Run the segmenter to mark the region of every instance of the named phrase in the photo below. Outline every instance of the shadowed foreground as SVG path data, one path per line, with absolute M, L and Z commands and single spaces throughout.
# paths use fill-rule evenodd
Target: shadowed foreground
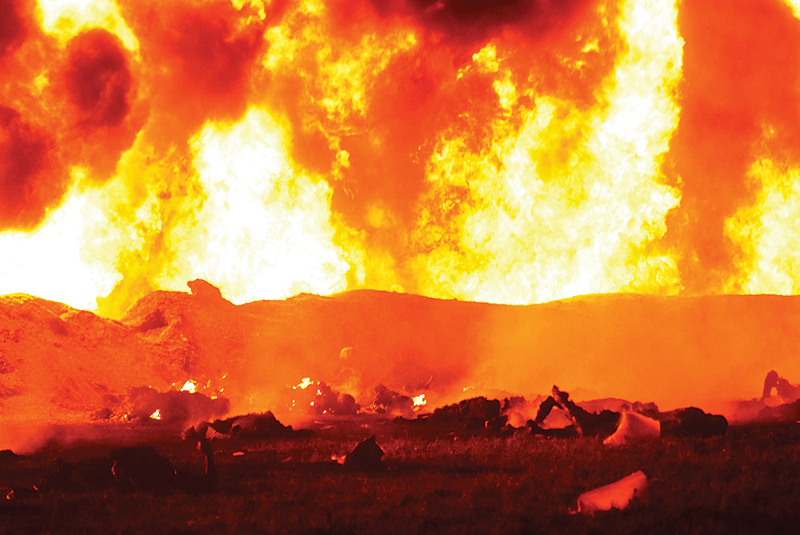
M 180 491 L 122 493 L 112 488 L 94 489 L 78 480 L 73 489 L 3 501 L 0 507 L 0 533 L 259 533 L 266 532 L 325 533 L 772 533 L 792 532 L 800 520 L 800 424 L 731 427 L 726 435 L 704 439 L 668 438 L 611 448 L 594 439 L 547 439 L 533 437 L 522 431 L 506 439 L 483 436 L 428 436 L 379 422 L 370 429 L 355 427 L 321 430 L 312 438 L 271 441 L 214 440 L 214 455 L 219 473 L 219 491 L 197 497 Z M 43 480 L 57 458 L 78 464 L 107 454 L 113 446 L 93 444 L 61 451 L 54 445 L 31 457 L 0 460 L 0 486 L 5 490 Z M 580 493 L 616 480 L 641 469 L 649 478 L 649 503 L 591 516 L 570 514 Z M 355 470 L 336 461 L 373 432 L 385 454 L 378 470 Z M 166 438 L 152 445 L 179 469 L 202 471 L 201 457 L 182 440 Z

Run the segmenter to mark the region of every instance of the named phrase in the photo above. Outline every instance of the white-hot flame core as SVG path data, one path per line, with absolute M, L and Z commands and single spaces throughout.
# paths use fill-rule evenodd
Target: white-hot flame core
M 457 247 L 443 246 L 418 259 L 418 267 L 430 275 L 422 290 L 426 295 L 518 304 L 547 301 L 581 294 L 655 288 L 674 293 L 680 288 L 675 260 L 665 255 L 643 253 L 643 247 L 666 232 L 665 215 L 680 202 L 677 191 L 663 184 L 659 167 L 680 112 L 671 95 L 681 75 L 682 41 L 677 32 L 675 1 L 666 0 L 644 3 L 631 0 L 624 3 L 619 24 L 629 49 L 618 61 L 616 69 L 604 84 L 605 93 L 586 123 L 585 114 L 574 109 L 572 103 L 552 96 L 535 95 L 536 107 L 528 112 L 520 132 L 500 139 L 492 148 L 492 156 L 499 154 L 502 166 L 495 166 L 490 155 L 470 153 L 459 136 L 442 140 L 428 169 L 432 187 L 467 186 L 478 209 L 464 215 L 458 226 L 462 237 Z M 589 137 L 573 146 L 564 166 L 550 166 L 555 138 L 579 138 L 583 130 Z M 503 69 L 492 44 L 473 57 L 476 67 L 493 72 Z M 502 102 L 509 102 L 516 92 L 505 77 L 495 87 Z M 493 126 L 501 131 L 502 122 Z
M 427 405 L 427 401 L 424 393 L 419 395 L 415 396 L 412 398 L 414 407 L 418 408 Z
M 181 391 L 187 391 L 191 393 L 195 393 L 196 391 L 196 386 L 197 388 L 196 382 L 191 380 L 187 380 L 181 389 Z
M 313 381 L 309 378 L 311 377 L 306 377 L 301 380 L 301 383 L 292 388 L 294 389 L 299 388 L 301 389 L 305 389 L 309 387 L 309 386 L 313 384 Z
M 42 26 L 45 31 L 55 35 L 62 45 L 81 31 L 91 27 L 101 27 L 117 35 L 129 50 L 134 50 L 138 48 L 138 41 L 126 24 L 119 12 L 117 4 L 112 0 L 38 0 L 39 11 L 41 15 Z
M 83 191 L 77 184 L 68 194 L 62 205 L 50 213 L 45 223 L 31 232 L 11 231 L 0 233 L 0 250 L 4 251 L 4 257 L 0 265 L 0 295 L 14 293 L 26 293 L 62 302 L 78 308 L 92 310 L 97 307 L 96 296 L 107 295 L 122 277 L 113 267 L 115 255 L 114 250 L 96 251 L 93 242 L 85 240 L 86 234 L 93 234 L 98 228 L 105 227 L 109 218 L 94 202 L 101 194 L 95 191 Z M 109 228 L 109 234 L 115 234 Z
M 800 0 L 786 0 L 786 3 L 790 6 L 794 13 L 796 17 L 800 18 Z
M 752 264 L 743 266 L 748 275 L 742 289 L 748 293 L 790 295 L 800 293 L 800 221 L 797 216 L 800 211 L 800 168 L 782 166 L 766 157 L 755 162 L 750 168 L 749 178 L 761 188 L 753 205 L 741 209 L 726 221 L 726 234 L 740 246 Z
M 284 298 L 302 292 L 328 294 L 345 290 L 347 286 L 345 275 L 349 268 L 343 251 L 333 244 L 334 229 L 330 222 L 330 190 L 325 182 L 295 171 L 289 161 L 282 131 L 266 112 L 254 108 L 235 125 L 208 123 L 191 141 L 205 200 L 193 219 L 179 226 L 173 233 L 177 257 L 171 265 L 171 272 L 156 280 L 162 288 L 183 289 L 187 280 L 200 277 L 214 282 L 227 298 L 236 304 L 266 298 Z
M 161 420 L 162 418 L 160 411 L 160 409 L 155 410 L 150 416 L 151 419 L 157 420 Z

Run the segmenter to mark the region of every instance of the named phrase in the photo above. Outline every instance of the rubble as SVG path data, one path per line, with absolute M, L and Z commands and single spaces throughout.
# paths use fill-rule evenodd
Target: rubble
M 508 425 L 507 411 L 515 409 L 518 402 L 521 398 L 499 400 L 491 399 L 482 396 L 463 400 L 457 403 L 437 408 L 431 413 L 420 414 L 414 419 L 409 419 L 402 417 L 395 418 L 394 423 L 398 425 L 405 425 L 431 434 L 444 435 L 448 434 L 463 435 L 488 434 L 501 436 L 513 433 L 515 430 Z
M 161 392 L 149 387 L 138 387 L 130 390 L 128 400 L 130 407 L 127 419 L 141 423 L 159 423 L 163 425 L 174 425 L 181 426 L 192 425 L 197 422 L 226 415 L 230 409 L 230 402 L 224 398 L 213 399 L 201 393 L 185 391 L 175 391 Z M 158 418 L 153 418 L 157 410 Z
M 238 416 L 203 424 L 214 431 L 216 437 L 240 438 L 250 440 L 267 440 L 293 438 L 306 438 L 314 434 L 311 430 L 294 430 L 291 425 L 282 425 L 270 410 L 265 413 L 254 413 Z

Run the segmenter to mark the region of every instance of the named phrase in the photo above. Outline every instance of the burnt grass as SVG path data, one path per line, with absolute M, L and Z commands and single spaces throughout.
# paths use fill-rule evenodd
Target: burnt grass
M 800 424 L 732 426 L 726 435 L 709 438 L 668 438 L 609 448 L 596 439 L 554 439 L 533 437 L 521 430 L 502 438 L 482 433 L 455 435 L 388 423 L 352 424 L 317 430 L 312 437 L 283 440 L 214 440 L 215 460 L 220 476 L 217 493 L 196 496 L 177 491 L 121 493 L 113 488 L 94 488 L 90 482 L 78 480 L 69 491 L 43 492 L 15 500 L 0 500 L 0 533 L 122 533 L 126 534 L 255 533 L 614 533 L 796 533 L 800 522 Z M 92 458 L 104 458 L 116 444 L 96 442 L 64 446 L 52 443 L 39 452 L 25 458 L 0 459 L 0 489 L 6 490 L 43 481 L 59 458 L 80 465 Z M 623 511 L 600 512 L 592 516 L 571 513 L 581 493 L 629 475 L 639 469 L 647 475 L 650 484 L 648 499 Z M 378 471 L 358 471 L 335 461 L 373 433 L 386 454 Z M 147 441 L 179 468 L 201 472 L 203 467 L 200 454 L 178 438 L 164 437 Z

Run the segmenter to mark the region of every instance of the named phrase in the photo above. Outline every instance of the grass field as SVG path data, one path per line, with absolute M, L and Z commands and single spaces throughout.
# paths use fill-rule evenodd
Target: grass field
M 313 438 L 273 441 L 216 440 L 214 446 L 221 487 L 216 494 L 193 496 L 179 492 L 122 494 L 113 489 L 76 488 L 70 492 L 53 492 L 16 501 L 5 500 L 0 509 L 0 533 L 231 533 L 715 533 L 796 533 L 800 524 L 800 424 L 731 427 L 725 436 L 706 439 L 664 439 L 611 448 L 594 439 L 546 439 L 532 437 L 521 431 L 509 437 L 438 435 L 385 422 L 374 423 L 368 428 L 354 425 L 318 430 Z M 60 447 L 53 443 L 37 454 L 0 465 L 0 487 L 7 488 L 39 482 L 58 458 L 79 463 L 89 458 L 107 456 L 113 444 L 95 443 Z M 581 492 L 615 481 L 639 469 L 649 476 L 649 499 L 624 511 L 603 512 L 592 516 L 571 513 Z M 385 453 L 383 470 L 372 472 L 351 471 L 334 460 L 374 432 Z M 202 472 L 202 458 L 179 439 L 148 440 L 178 467 Z

